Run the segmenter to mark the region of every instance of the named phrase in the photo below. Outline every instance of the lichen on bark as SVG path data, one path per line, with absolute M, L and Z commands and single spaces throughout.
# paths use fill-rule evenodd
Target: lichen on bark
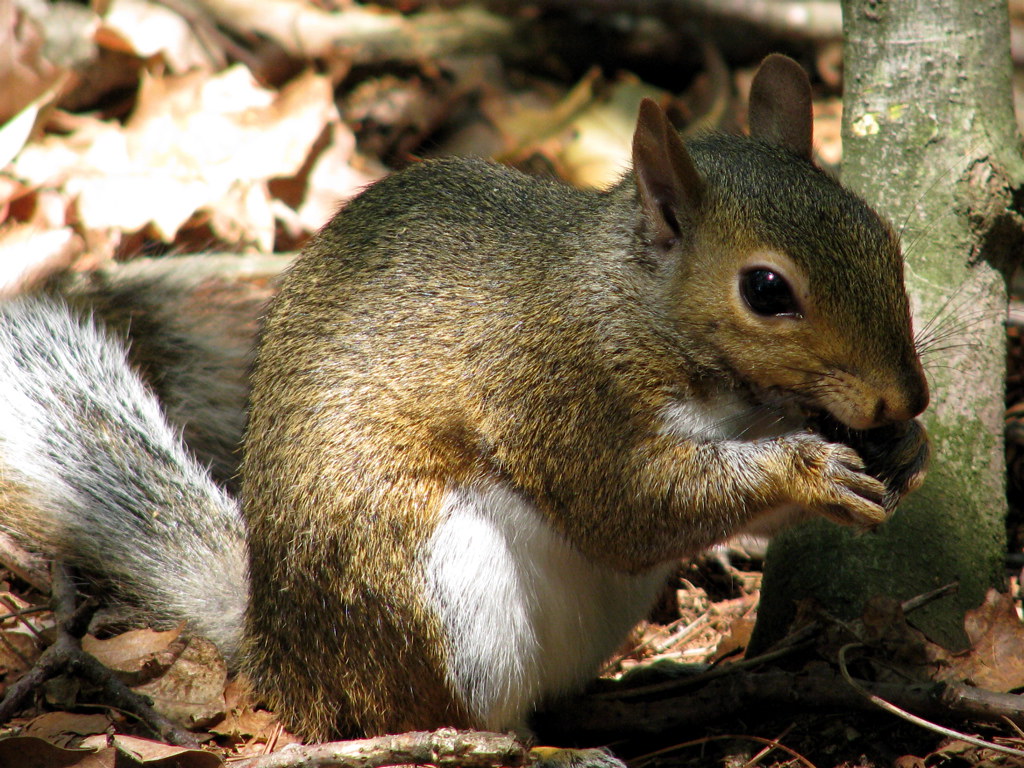
M 924 416 L 934 454 L 926 485 L 902 504 L 892 520 L 874 533 L 859 536 L 820 521 L 779 535 L 769 550 L 761 609 L 753 646 L 763 647 L 782 635 L 793 616 L 795 600 L 811 597 L 840 618 L 858 616 L 869 596 L 884 595 L 905 599 L 953 581 L 960 583 L 958 592 L 916 611 L 908 618 L 934 641 L 952 649 L 964 647 L 963 613 L 981 603 L 988 588 L 1001 586 L 1006 502 L 1002 435 L 1005 344 L 1006 277 L 1022 245 L 1020 203 L 1024 174 L 1010 88 L 1009 27 L 1006 3 L 1000 0 L 844 0 L 845 65 L 842 180 L 892 221 L 901 233 L 907 259 L 906 277 L 932 393 L 932 405 Z

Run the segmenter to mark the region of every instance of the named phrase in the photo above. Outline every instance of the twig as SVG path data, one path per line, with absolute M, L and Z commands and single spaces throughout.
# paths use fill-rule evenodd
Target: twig
M 778 747 L 786 748 L 781 746 L 781 740 L 787 736 L 796 726 L 795 722 L 789 725 L 777 736 L 767 744 L 745 763 L 741 768 L 751 768 L 759 762 Z
M 511 735 L 476 731 L 462 731 L 446 728 L 431 732 L 412 732 L 375 738 L 290 747 L 272 754 L 231 762 L 232 768 L 313 768 L 329 766 L 341 768 L 376 768 L 383 766 L 415 764 L 422 765 L 427 764 L 444 768 L 492 768 L 496 766 L 522 766 L 526 764 L 528 753 L 522 742 Z
M 38 613 L 51 612 L 50 606 L 37 605 L 18 609 L 11 609 L 10 613 L 0 614 L 0 622 L 6 621 L 13 618 L 19 618 Z M 32 630 L 38 634 L 38 630 Z
M 779 749 L 808 768 L 816 768 L 813 762 L 799 753 L 775 740 L 752 735 L 736 734 L 719 734 L 712 736 L 708 736 L 669 746 L 631 759 L 629 764 L 635 768 L 640 768 L 656 757 L 690 747 L 723 740 L 736 741 L 752 741 L 766 746 L 767 750 L 761 750 L 766 753 L 774 749 Z M 754 760 L 750 760 L 747 765 L 753 764 Z M 788 733 L 792 726 L 783 733 Z
M 943 597 L 957 592 L 959 587 L 959 582 L 953 582 L 929 592 L 923 593 L 908 599 L 901 604 L 902 613 L 906 614 L 918 609 L 935 601 Z
M 38 639 L 42 639 L 42 634 L 38 628 L 28 621 L 26 617 L 34 613 L 49 611 L 49 607 L 43 606 L 31 606 L 24 608 L 20 608 L 8 597 L 0 597 L 0 605 L 8 609 L 9 613 L 0 615 L 0 622 L 6 621 L 7 619 L 14 618 L 18 619 L 19 623 L 23 626 Z
M 993 750 L 1020 758 L 1024 758 L 1024 751 L 1008 747 L 944 727 L 915 715 L 864 689 L 849 673 L 846 663 L 846 653 L 850 648 L 863 647 L 861 643 L 853 643 L 842 646 L 839 650 L 838 655 L 839 670 L 845 681 L 856 691 L 866 699 L 878 707 L 909 722 L 939 734 L 965 742 L 976 746 Z
M 81 649 L 80 641 L 97 606 L 90 599 L 76 607 L 76 592 L 70 575 L 63 566 L 54 563 L 52 598 L 58 633 L 56 641 L 46 649 L 29 671 L 8 689 L 0 703 L 0 722 L 4 722 L 12 717 L 35 690 L 49 679 L 65 673 L 83 678 L 100 688 L 101 694 L 106 702 L 137 717 L 164 740 L 176 745 L 195 748 L 200 745 L 194 735 L 176 725 L 154 709 L 147 699 L 133 691 L 95 658 Z
M 51 588 L 50 579 L 43 564 L 45 561 L 41 558 L 31 554 L 24 549 L 8 534 L 0 532 L 0 563 L 18 577 L 42 593 L 48 594 Z
M 592 698 L 601 698 L 623 700 L 675 694 L 684 689 L 699 687 L 724 676 L 737 674 L 742 671 L 751 669 L 790 655 L 811 645 L 813 641 L 813 636 L 820 628 L 820 624 L 815 622 L 804 626 L 781 641 L 764 653 L 725 665 L 713 667 L 707 671 L 685 677 L 650 684 L 590 694 Z

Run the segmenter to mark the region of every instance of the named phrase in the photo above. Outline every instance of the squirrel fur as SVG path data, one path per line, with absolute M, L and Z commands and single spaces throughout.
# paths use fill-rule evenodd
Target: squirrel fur
M 735 534 L 815 515 L 866 528 L 878 524 L 923 476 L 928 440 L 914 418 L 927 406 L 928 390 L 914 344 L 898 237 L 872 209 L 811 163 L 810 84 L 794 61 L 771 55 L 757 73 L 751 98 L 751 137 L 709 135 L 684 143 L 654 101 L 642 104 L 633 146 L 633 170 L 608 191 L 581 191 L 478 160 L 429 160 L 386 178 L 349 203 L 314 239 L 289 271 L 266 316 L 255 356 L 241 468 L 241 504 L 216 485 L 167 423 L 158 401 L 128 364 L 123 343 L 55 301 L 29 298 L 0 304 L 0 441 L 0 506 L 4 530 L 79 567 L 84 574 L 155 615 L 184 620 L 214 641 L 293 730 L 313 739 L 439 727 L 521 728 L 537 704 L 579 689 L 651 606 L 676 561 Z M 833 431 L 810 428 L 825 418 Z

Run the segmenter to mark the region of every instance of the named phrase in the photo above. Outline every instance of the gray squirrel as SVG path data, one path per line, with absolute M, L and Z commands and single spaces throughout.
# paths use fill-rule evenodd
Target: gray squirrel
M 368 188 L 322 229 L 289 271 L 266 316 L 256 352 L 242 457 L 240 501 L 220 488 L 182 442 L 157 399 L 127 363 L 124 342 L 56 300 L 29 297 L 0 304 L 0 511 L 1 527 L 31 545 L 66 560 L 97 584 L 154 616 L 182 620 L 213 641 L 290 728 L 312 740 L 449 726 L 520 730 L 538 704 L 580 689 L 653 603 L 677 560 L 731 536 L 819 514 L 843 524 L 869 528 L 886 520 L 899 498 L 920 483 L 928 453 L 926 433 L 914 419 L 928 404 L 927 384 L 915 349 L 898 239 L 876 212 L 811 162 L 810 85 L 796 62 L 775 54 L 764 61 L 752 84 L 749 137 L 711 134 L 683 143 L 656 102 L 642 103 L 633 142 L 633 170 L 607 192 L 581 191 L 482 161 L 441 160 L 419 163 Z M 872 448 L 868 468 L 852 444 Z

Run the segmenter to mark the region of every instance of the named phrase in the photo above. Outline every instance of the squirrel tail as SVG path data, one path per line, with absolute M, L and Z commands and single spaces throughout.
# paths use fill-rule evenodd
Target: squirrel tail
M 196 632 L 212 640 L 231 663 L 237 655 L 244 613 L 249 591 L 244 526 L 238 503 L 219 487 L 185 449 L 177 432 L 168 424 L 155 397 L 128 366 L 125 347 L 92 321 L 78 318 L 60 301 L 36 298 L 0 301 L 0 528 L 26 544 L 60 558 L 154 617 L 188 622 Z

